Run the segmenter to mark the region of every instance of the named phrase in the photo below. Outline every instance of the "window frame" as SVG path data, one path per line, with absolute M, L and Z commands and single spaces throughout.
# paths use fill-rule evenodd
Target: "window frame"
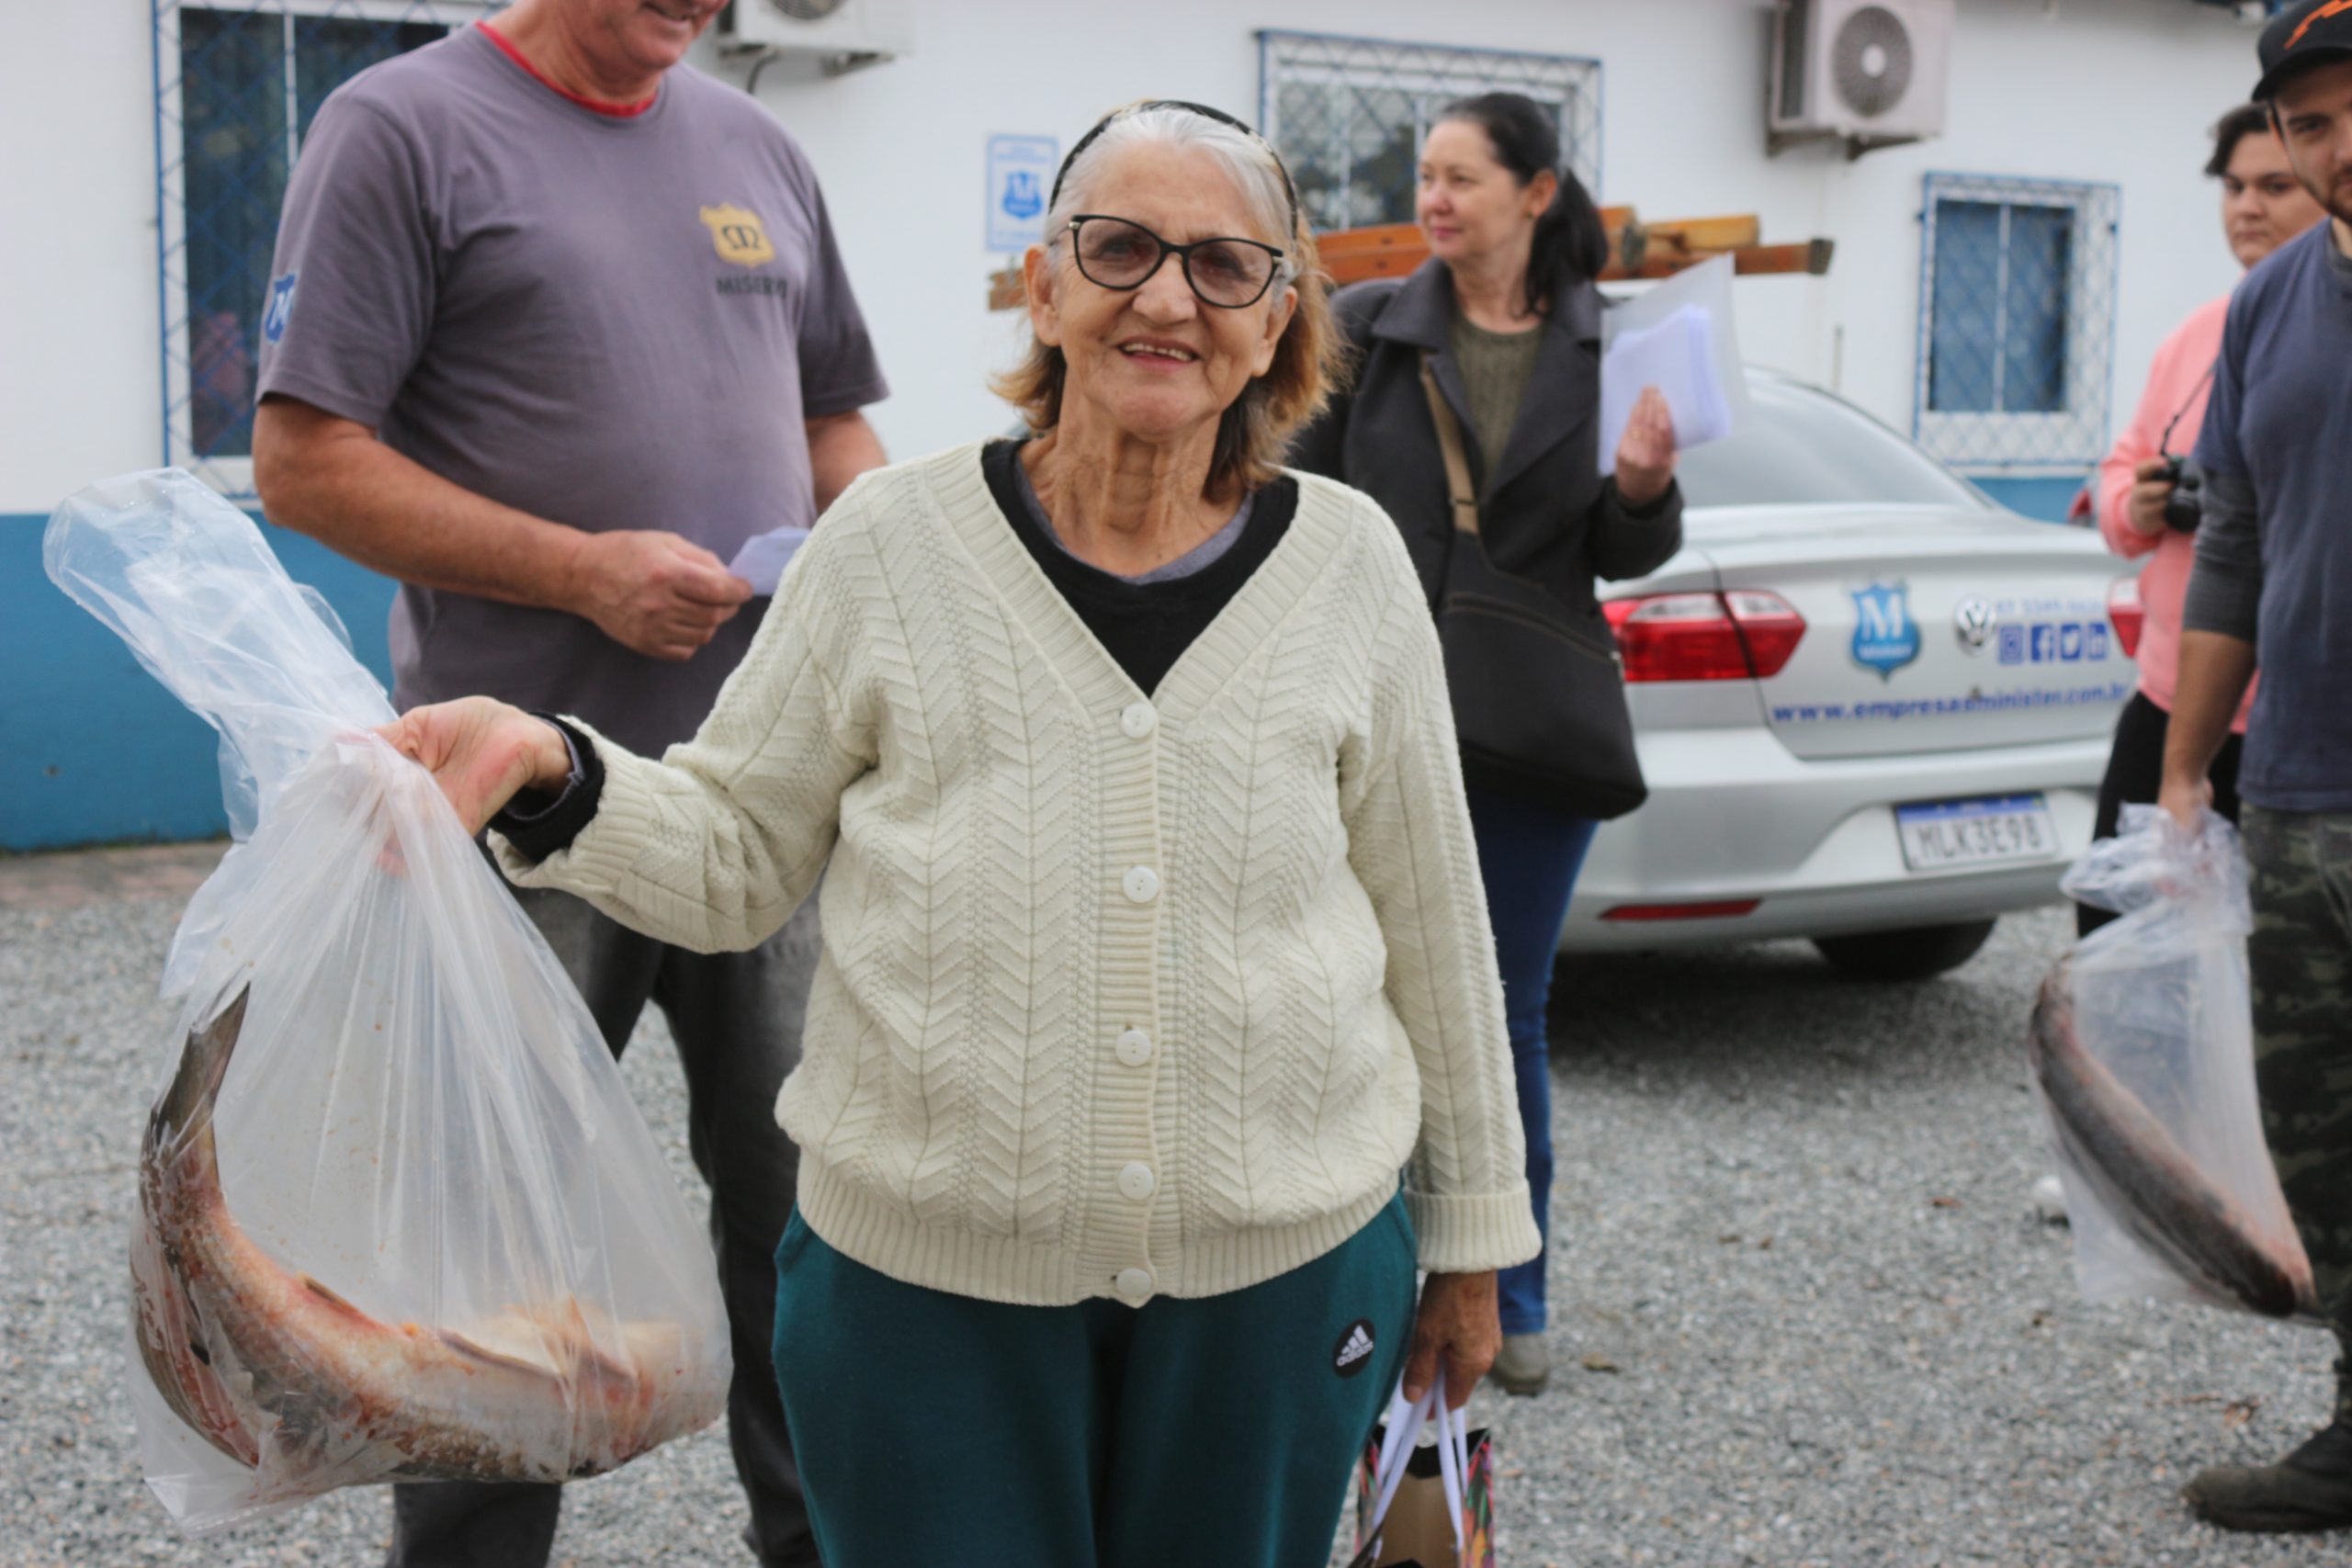
M 154 118 L 156 253 L 162 463 L 187 469 L 224 496 L 242 501 L 257 500 L 251 457 L 201 457 L 195 448 L 191 420 L 194 349 L 187 262 L 188 246 L 184 107 L 180 59 L 182 14 L 192 11 L 278 16 L 288 31 L 287 59 L 294 59 L 292 29 L 299 19 L 323 18 L 390 24 L 445 24 L 453 30 L 504 8 L 505 0 L 151 0 Z M 286 167 L 289 180 L 299 147 L 298 86 L 291 69 L 285 72 Z
M 1599 204 L 1605 160 L 1605 67 L 1599 57 L 1546 51 L 1462 45 L 1287 28 L 1259 29 L 1259 129 L 1278 150 L 1283 146 L 1279 107 L 1281 86 L 1293 82 L 1403 90 L 1416 98 L 1415 149 L 1417 153 L 1429 130 L 1422 105 L 1428 97 L 1452 98 L 1491 90 L 1520 90 L 1560 110 L 1567 163 Z M 1348 60 L 1305 64 L 1278 59 L 1283 47 L 1303 45 L 1341 51 L 1402 51 L 1463 65 L 1480 61 L 1521 62 L 1509 73 L 1464 71 L 1459 77 L 1443 70 L 1385 70 L 1375 77 L 1361 72 Z M 1561 68 L 1575 78 L 1555 99 L 1529 90 L 1528 62 L 1536 69 Z M 1591 107 L 1589 148 L 1567 118 L 1575 93 L 1589 94 Z
M 1998 175 L 1929 171 L 1925 176 L 1919 220 L 1920 262 L 1912 434 L 1921 447 L 1963 474 L 2018 477 L 2076 475 L 2103 457 L 2109 436 L 2114 367 L 2121 193 L 2120 185 L 2026 175 Z M 1929 403 L 1934 344 L 1938 223 L 1941 203 L 1951 201 L 2067 210 L 2074 219 L 2069 261 L 2063 408 L 2052 412 L 1938 412 Z M 1996 344 L 1996 355 L 2007 355 L 2006 342 Z

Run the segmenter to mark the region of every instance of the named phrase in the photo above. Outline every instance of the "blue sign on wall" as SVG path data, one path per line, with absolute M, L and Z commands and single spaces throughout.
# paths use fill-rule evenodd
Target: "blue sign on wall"
M 998 135 L 989 138 L 987 165 L 987 249 L 1015 254 L 1043 241 L 1043 221 L 1059 157 L 1058 141 L 1052 137 Z

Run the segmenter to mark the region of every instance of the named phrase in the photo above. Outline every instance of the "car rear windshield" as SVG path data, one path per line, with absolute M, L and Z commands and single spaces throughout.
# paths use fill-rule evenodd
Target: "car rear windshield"
M 1750 415 L 1733 436 L 1680 454 L 1676 469 L 1689 506 L 1863 503 L 1984 507 L 1989 504 L 1978 491 L 1947 470 L 1907 440 L 1829 394 L 1790 383 L 1753 376 L 1749 380 Z

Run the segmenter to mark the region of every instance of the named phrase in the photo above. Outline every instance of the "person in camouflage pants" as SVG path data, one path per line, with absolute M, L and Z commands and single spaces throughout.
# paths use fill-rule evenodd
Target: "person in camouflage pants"
M 2352 1529 L 2352 705 L 2342 695 L 2352 677 L 2352 0 L 2302 0 L 2266 26 L 2257 48 L 2264 73 L 2253 96 L 2267 104 L 2296 178 L 2331 216 L 2253 268 L 2232 299 L 2194 459 L 2203 477 L 2195 561 L 2184 606 L 2179 679 L 2167 740 L 2161 803 L 2185 829 L 2200 829 L 2211 796 L 2207 773 L 2259 663 L 2262 680 L 2247 726 L 2238 783 L 2255 924 L 2248 945 L 2257 1086 L 2270 1152 L 2312 1269 L 2319 1306 L 2339 1338 L 2336 1398 L 2330 1423 L 2274 1464 L 2211 1467 L 2183 1489 L 2191 1511 L 2223 1529 L 2263 1531 Z
M 2256 1078 L 2270 1154 L 2312 1266 L 2318 1302 L 2352 1347 L 2352 814 L 2283 813 L 2255 807 L 2247 812 L 2243 829 L 2250 863 L 2255 924 L 2247 947 L 2256 1022 Z M 2343 1404 L 2352 1410 L 2352 1386 Z

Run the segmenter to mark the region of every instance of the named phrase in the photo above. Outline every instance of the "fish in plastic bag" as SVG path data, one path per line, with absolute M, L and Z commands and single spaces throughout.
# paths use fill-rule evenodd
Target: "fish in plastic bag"
M 582 999 L 425 772 L 368 731 L 394 718 L 383 691 L 273 556 L 252 521 L 187 474 L 131 475 L 80 491 L 53 514 L 43 541 L 48 575 L 125 639 L 148 671 L 218 729 L 238 841 L 190 904 L 167 960 L 164 994 L 181 1004 L 169 1043 L 173 1066 L 142 1143 L 132 1260 L 132 1397 L 148 1483 L 184 1529 L 217 1529 L 338 1487 L 413 1478 L 553 1482 L 601 1473 L 719 1416 L 732 1373 L 728 1332 L 711 1258 Z
M 2044 980 L 2033 1016 L 2029 1049 L 2065 1195 L 2078 1282 L 2087 1301 L 2155 1297 L 2245 1310 L 2274 1317 L 2317 1317 L 2312 1273 L 2266 1145 L 2254 1070 L 2245 936 L 2251 927 L 2246 869 L 2236 831 L 2211 811 L 2192 836 L 2157 807 L 2125 806 L 2119 837 L 2096 843 L 2064 879 L 2068 896 L 2121 915 L 2078 942 Z

